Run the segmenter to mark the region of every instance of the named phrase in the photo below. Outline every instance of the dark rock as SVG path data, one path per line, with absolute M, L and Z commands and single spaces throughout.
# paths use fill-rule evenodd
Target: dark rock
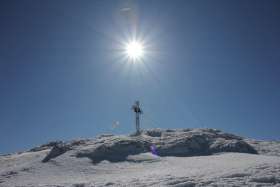
M 47 155 L 42 161 L 43 163 L 47 162 L 51 159 L 55 158 L 61 155 L 70 150 L 71 150 L 71 146 L 68 144 L 63 143 L 59 144 L 55 144 L 51 150 Z
M 51 142 L 41 145 L 41 146 L 30 149 L 29 152 L 35 152 L 44 150 L 49 149 L 55 146 L 64 143 L 61 141 L 51 141 Z
M 160 144 L 158 147 L 158 152 L 159 156 L 190 156 L 201 155 L 205 155 L 209 154 L 208 147 L 208 142 L 204 136 L 200 135 L 195 135 L 191 137 L 183 137 L 177 138 L 179 139 L 165 141 L 164 144 Z
M 149 130 L 142 132 L 145 134 L 152 137 L 161 137 L 162 133 L 162 130 L 158 129 L 151 129 L 153 130 Z
M 230 140 L 228 139 L 218 139 L 210 145 L 210 152 L 214 153 L 223 152 L 237 152 L 246 153 L 257 154 L 257 152 L 254 148 L 244 141 L 243 140 L 235 139 Z
M 102 144 L 94 149 L 93 151 L 88 151 L 88 150 L 77 153 L 77 157 L 87 157 L 91 159 L 93 163 L 97 163 L 103 160 L 107 160 L 112 162 L 123 161 L 129 155 L 133 155 L 149 151 L 149 143 L 145 141 L 136 139 L 128 138 L 124 139 L 116 139 L 115 141 Z

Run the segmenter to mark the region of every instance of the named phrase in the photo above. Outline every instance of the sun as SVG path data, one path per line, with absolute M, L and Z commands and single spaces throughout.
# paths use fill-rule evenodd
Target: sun
M 132 60 L 132 61 L 136 61 L 141 59 L 143 57 L 144 53 L 144 47 L 142 43 L 138 41 L 130 41 L 132 42 L 128 42 L 125 46 L 125 52 L 128 58 Z

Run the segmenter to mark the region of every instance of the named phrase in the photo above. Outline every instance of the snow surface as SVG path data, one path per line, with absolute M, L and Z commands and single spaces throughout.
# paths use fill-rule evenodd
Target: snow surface
M 62 187 L 66 186 L 73 187 L 110 186 L 173 186 L 177 187 L 206 186 L 280 186 L 280 171 L 279 142 L 268 142 L 252 140 L 245 140 L 257 150 L 265 150 L 259 154 L 237 153 L 219 153 L 212 155 L 203 156 L 181 157 L 169 156 L 159 157 L 148 152 L 130 155 L 123 161 L 111 162 L 104 160 L 94 164 L 91 159 L 87 157 L 77 157 L 77 152 L 87 150 L 96 146 L 92 141 L 86 140 L 74 141 L 78 146 L 63 153 L 45 162 L 41 162 L 51 152 L 52 146 L 45 145 L 26 152 L 0 156 L 0 187 Z M 102 142 L 99 137 L 98 141 Z M 107 140 L 110 136 L 105 138 Z

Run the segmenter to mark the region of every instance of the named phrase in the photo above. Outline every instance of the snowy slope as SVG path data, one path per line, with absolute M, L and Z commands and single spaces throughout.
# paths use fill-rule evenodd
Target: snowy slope
M 54 150 L 54 144 L 47 144 L 29 151 L 23 153 L 0 156 L 0 187 L 16 187 L 14 186 L 29 187 L 34 186 L 55 187 L 69 186 L 76 187 L 99 186 L 175 186 L 179 187 L 196 186 L 280 186 L 280 157 L 270 155 L 279 155 L 279 142 L 264 142 L 252 140 L 245 140 L 257 150 L 266 150 L 258 154 L 224 152 L 201 156 L 156 156 L 148 152 L 128 155 L 125 160 L 111 162 L 104 160 L 97 163 L 93 163 L 92 157 L 77 157 L 77 153 L 96 153 L 100 146 L 104 149 L 104 145 L 119 145 L 120 136 L 105 136 L 90 140 L 71 141 L 73 142 L 66 144 L 69 149 L 65 149 L 62 154 L 58 154 L 54 157 L 45 162 L 41 162 Z M 228 141 L 239 137 L 228 134 L 210 130 L 203 131 L 199 130 L 191 130 L 187 134 L 176 131 L 172 135 L 168 137 L 172 144 L 167 143 L 168 147 L 177 145 L 182 143 L 182 138 L 187 137 L 197 137 L 197 133 L 204 136 L 210 132 L 215 132 L 222 135 Z M 143 135 L 145 140 L 154 140 L 153 138 L 166 140 L 162 134 L 167 131 L 160 131 L 161 137 L 156 133 L 152 133 L 152 139 L 147 138 L 147 133 Z M 209 147 L 217 141 L 212 139 Z M 123 136 L 126 144 L 129 138 Z M 178 153 L 177 149 L 172 148 L 167 151 L 173 150 Z M 219 143 L 221 145 L 220 135 L 218 135 Z M 193 139 L 187 139 L 193 142 Z M 268 146 L 271 150 L 267 150 Z M 111 154 L 115 152 L 108 152 Z

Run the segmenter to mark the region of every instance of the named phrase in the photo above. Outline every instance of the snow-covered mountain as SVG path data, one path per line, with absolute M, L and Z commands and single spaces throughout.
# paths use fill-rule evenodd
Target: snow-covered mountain
M 76 140 L 67 142 L 51 142 L 24 152 L 13 154 L 0 156 L 0 187 L 62 187 L 66 186 L 75 187 L 108 186 L 174 186 L 178 187 L 205 186 L 280 186 L 280 142 L 272 141 L 271 142 L 246 139 L 238 136 L 213 129 L 184 129 L 176 130 L 170 129 L 166 130 L 156 129 L 142 131 L 140 135 L 117 136 L 115 135 L 102 135 L 93 139 Z

